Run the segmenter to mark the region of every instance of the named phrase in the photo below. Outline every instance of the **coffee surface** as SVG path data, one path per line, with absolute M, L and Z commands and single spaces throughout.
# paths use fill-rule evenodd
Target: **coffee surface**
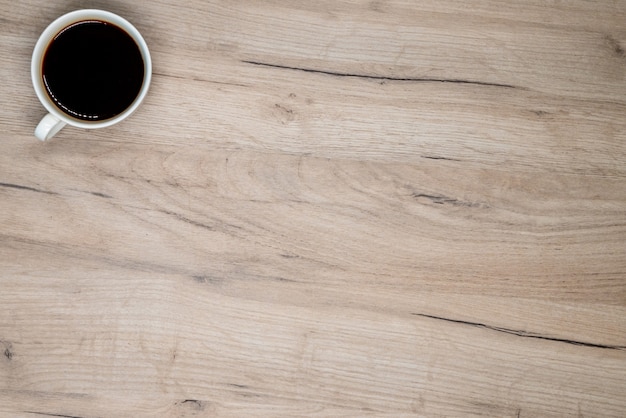
M 114 24 L 96 20 L 89 20 L 72 24 L 59 32 L 49 46 L 44 56 L 42 67 L 43 81 L 49 96 L 63 112 L 77 119 L 92 121 L 99 121 L 112 118 L 120 114 L 130 106 L 139 94 L 144 78 L 144 63 L 139 47 L 130 35 Z

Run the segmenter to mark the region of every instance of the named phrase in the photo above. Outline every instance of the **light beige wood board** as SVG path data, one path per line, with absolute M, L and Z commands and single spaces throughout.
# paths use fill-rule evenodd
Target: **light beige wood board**
M 190 2 L 1 2 L 0 7 L 0 101 L 0 385 L 0 416 L 138 416 L 624 416 L 626 412 L 626 34 L 626 2 L 482 2 L 334 1 Z M 30 84 L 30 53 L 39 34 L 53 18 L 79 7 L 99 7 L 124 15 L 141 30 L 153 53 L 154 77 L 149 96 L 137 113 L 119 125 L 98 132 L 66 128 L 51 143 L 38 143 L 31 133 L 43 113 Z

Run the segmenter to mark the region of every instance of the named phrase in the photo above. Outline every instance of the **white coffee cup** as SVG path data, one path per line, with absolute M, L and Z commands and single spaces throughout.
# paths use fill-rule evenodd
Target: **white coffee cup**
M 47 27 L 38 39 L 33 52 L 31 64 L 31 75 L 34 88 L 38 98 L 49 113 L 39 123 L 35 131 L 35 135 L 40 141 L 45 141 L 51 138 L 56 134 L 66 125 L 89 129 L 102 128 L 113 125 L 123 120 L 135 111 L 144 99 L 148 91 L 151 79 L 152 69 L 151 59 L 147 44 L 137 29 L 125 19 L 113 13 L 101 10 L 91 9 L 84 9 L 68 13 L 58 18 Z M 48 47 L 58 34 L 66 28 L 76 23 L 92 20 L 106 22 L 114 25 L 126 32 L 137 44 L 144 63 L 144 73 L 143 82 L 135 99 L 124 111 L 111 118 L 102 120 L 82 120 L 62 111 L 50 96 L 44 84 L 43 71 L 43 60 Z

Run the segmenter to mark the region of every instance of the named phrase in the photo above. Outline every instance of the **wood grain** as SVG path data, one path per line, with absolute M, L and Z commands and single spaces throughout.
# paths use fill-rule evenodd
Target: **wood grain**
M 407 1 L 137 1 L 1 2 L 0 13 L 0 101 L 0 415 L 9 417 L 290 416 L 622 416 L 626 415 L 626 57 L 626 2 L 513 2 Z M 29 82 L 30 53 L 39 34 L 58 15 L 83 7 L 100 7 L 123 15 L 139 28 L 153 53 L 154 77 L 149 96 L 137 113 L 119 125 L 96 131 L 65 128 L 52 142 L 37 143 L 32 130 L 44 113 Z

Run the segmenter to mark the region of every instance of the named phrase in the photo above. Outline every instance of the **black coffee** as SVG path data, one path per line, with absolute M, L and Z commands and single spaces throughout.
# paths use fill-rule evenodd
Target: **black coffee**
M 89 20 L 73 24 L 60 31 L 48 47 L 43 59 L 42 69 L 44 85 L 49 96 L 62 111 L 75 118 L 92 121 L 106 120 L 120 114 L 129 107 L 138 95 L 144 79 L 144 62 L 138 45 L 124 30 L 110 23 L 96 20 Z

